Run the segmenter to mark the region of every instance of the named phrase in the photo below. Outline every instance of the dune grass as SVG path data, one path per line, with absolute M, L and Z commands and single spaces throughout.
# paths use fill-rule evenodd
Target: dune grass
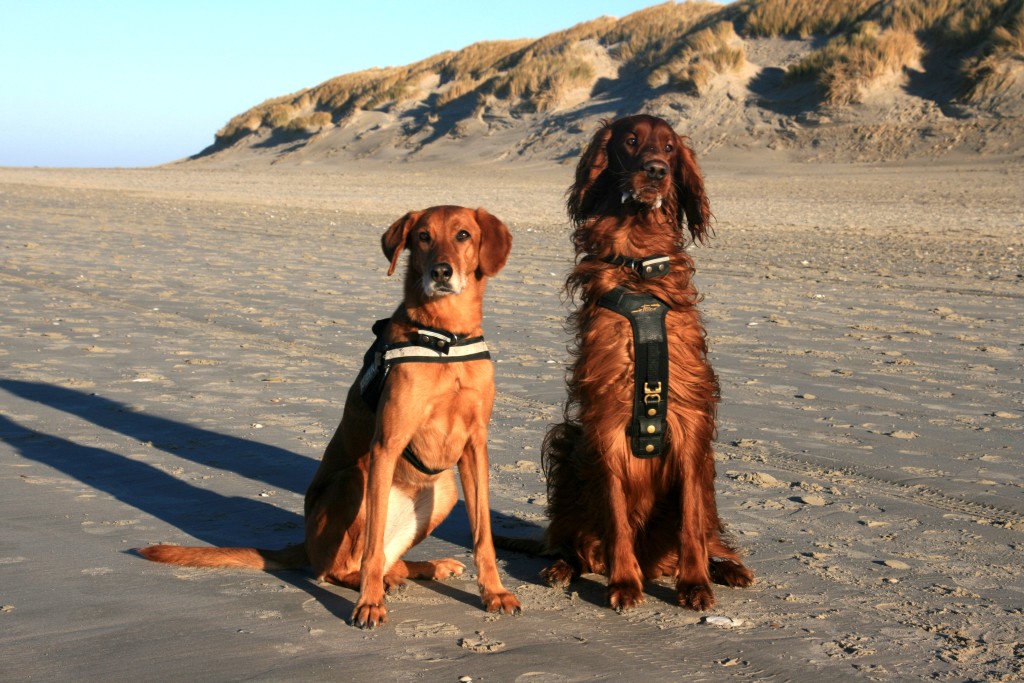
M 812 80 L 821 87 L 825 104 L 842 105 L 859 103 L 875 82 L 908 68 L 915 68 L 924 54 L 929 53 L 961 60 L 962 96 L 963 101 L 978 101 L 1011 86 L 1020 70 L 1024 25 L 1021 0 L 896 0 L 873 4 L 857 17 L 853 10 L 863 9 L 859 0 L 831 0 L 821 5 L 822 26 L 831 26 L 835 32 L 824 46 L 787 70 L 787 81 Z M 765 6 L 798 5 L 804 0 L 770 0 Z M 848 5 L 849 12 L 838 11 L 841 4 Z
M 900 73 L 904 68 L 917 64 L 922 54 L 922 48 L 914 34 L 908 30 L 896 29 L 884 29 L 874 22 L 861 22 L 855 29 L 838 37 L 788 69 L 786 76 L 789 81 L 813 79 L 825 90 L 824 102 L 833 105 L 844 105 L 860 102 L 873 84 L 887 75 Z
M 732 23 L 728 21 L 722 21 L 711 26 L 688 34 L 668 61 L 651 72 L 647 82 L 654 87 L 663 81 L 676 90 L 698 94 L 704 93 L 716 75 L 740 70 L 746 63 L 746 53 Z
M 873 6 L 880 4 L 875 0 L 749 0 L 740 4 L 740 10 L 743 15 L 743 33 L 753 37 L 771 37 L 788 36 L 807 38 L 813 35 L 827 36 L 851 26 Z
M 718 74 L 741 70 L 748 61 L 744 41 L 764 37 L 815 38 L 824 44 L 787 71 L 787 82 L 813 82 L 819 86 L 823 104 L 852 105 L 862 101 L 875 85 L 918 66 L 924 56 L 939 55 L 960 65 L 962 100 L 976 103 L 1008 90 L 1024 70 L 1024 0 L 742 0 L 725 6 L 708 2 L 663 2 L 618 19 L 605 16 L 538 39 L 479 42 L 461 50 L 444 52 L 411 65 L 372 69 L 340 76 L 307 90 L 267 101 L 231 119 L 216 136 L 225 145 L 263 128 L 298 133 L 312 133 L 343 122 L 357 111 L 389 108 L 404 102 L 423 101 L 433 120 L 458 102 L 457 117 L 499 106 L 513 114 L 556 110 L 568 93 L 595 86 L 598 74 L 593 56 L 603 51 L 618 65 L 620 78 L 701 97 Z
M 962 98 L 965 102 L 978 103 L 995 97 L 1007 91 L 1017 83 L 1024 81 L 1024 0 L 1007 3 L 1002 13 L 996 18 L 995 25 L 982 47 L 980 56 L 967 61 L 961 69 L 965 83 Z
M 722 6 L 711 3 L 693 2 L 682 3 L 666 2 L 630 14 L 618 21 L 600 36 L 601 43 L 612 50 L 612 54 L 632 70 L 655 68 L 671 58 L 680 42 L 703 20 L 717 12 L 722 11 Z

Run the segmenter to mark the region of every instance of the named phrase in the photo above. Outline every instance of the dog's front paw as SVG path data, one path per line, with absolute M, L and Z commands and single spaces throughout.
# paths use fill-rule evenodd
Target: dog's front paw
M 711 585 L 707 583 L 699 584 L 688 584 L 680 582 L 676 587 L 679 605 L 696 611 L 705 611 L 713 608 L 716 602 Z
M 631 609 L 644 601 L 642 586 L 632 583 L 613 583 L 608 586 L 607 594 L 609 605 L 614 609 L 619 612 Z
M 371 604 L 365 604 L 361 602 L 355 606 L 351 621 L 352 625 L 365 629 L 373 629 L 387 622 L 387 608 L 383 603 Z
M 481 596 L 486 611 L 494 613 L 504 613 L 516 616 L 522 613 L 522 608 L 518 600 L 512 593 L 505 591 L 497 592 L 483 592 Z
M 434 574 L 432 579 L 437 580 L 442 580 L 462 575 L 465 569 L 465 565 L 454 558 L 444 558 L 433 562 L 434 566 Z

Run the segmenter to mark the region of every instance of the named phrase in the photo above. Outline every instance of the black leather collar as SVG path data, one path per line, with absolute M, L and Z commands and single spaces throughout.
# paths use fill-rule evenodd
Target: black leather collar
M 650 279 L 662 276 L 668 273 L 670 269 L 670 257 L 665 255 L 655 255 L 639 258 L 634 258 L 618 255 L 604 258 L 600 260 L 613 265 L 626 266 L 639 274 L 642 279 Z

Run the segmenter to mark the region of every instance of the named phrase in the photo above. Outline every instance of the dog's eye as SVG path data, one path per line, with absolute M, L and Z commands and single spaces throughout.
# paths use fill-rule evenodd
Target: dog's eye
M 419 232 L 418 237 L 419 241 L 423 243 L 429 243 L 431 239 L 429 232 Z
M 637 137 L 635 136 L 630 136 L 626 141 L 627 146 L 632 147 L 633 147 L 637 146 L 638 142 Z
M 672 144 L 667 144 L 664 149 L 665 153 L 670 153 L 672 152 L 674 148 Z
M 456 236 L 456 240 L 460 242 L 468 240 L 471 236 L 469 232 L 465 230 L 460 230 Z

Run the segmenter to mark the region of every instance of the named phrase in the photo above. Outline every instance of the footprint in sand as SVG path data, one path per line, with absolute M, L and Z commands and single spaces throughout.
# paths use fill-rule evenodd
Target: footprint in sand
M 458 636 L 461 632 L 458 627 L 448 623 L 442 622 L 436 622 L 421 620 L 407 620 L 396 625 L 395 630 L 396 635 L 407 638 L 419 638 L 443 636 Z
M 485 653 L 498 652 L 506 647 L 505 643 L 485 636 L 483 632 L 477 631 L 475 636 L 462 638 L 459 641 L 460 647 L 479 653 Z

